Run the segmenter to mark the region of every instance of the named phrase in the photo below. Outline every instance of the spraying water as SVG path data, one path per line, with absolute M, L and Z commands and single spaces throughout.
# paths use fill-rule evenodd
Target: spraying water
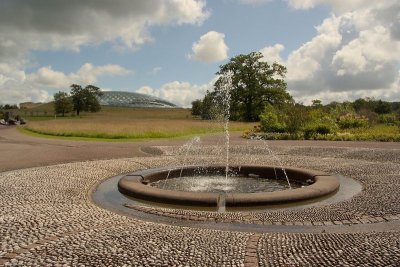
M 265 140 L 263 140 L 264 146 L 272 157 L 275 159 L 283 172 L 286 180 L 290 190 L 292 187 L 289 180 L 288 176 L 284 167 L 280 159 L 270 148 L 268 144 Z M 275 176 L 276 180 L 278 178 L 277 173 L 275 168 L 274 167 Z
M 187 163 L 187 158 L 191 149 L 194 145 L 196 145 L 200 143 L 200 137 L 194 137 L 187 143 L 182 147 L 181 148 L 184 153 L 184 156 L 182 164 L 181 164 L 182 166 L 180 174 L 180 178 L 182 175 L 182 173 L 185 166 L 186 161 Z
M 182 177 L 183 170 L 184 168 L 187 164 L 187 159 L 192 147 L 200 143 L 200 137 L 197 136 L 197 137 L 192 138 L 191 140 L 182 146 L 180 148 L 178 153 L 181 154 L 183 153 L 184 156 L 182 161 L 181 164 L 181 169 L 179 178 L 180 177 Z M 168 179 L 170 175 L 171 169 L 167 171 L 169 172 L 168 173 L 166 178 L 164 181 L 163 189 L 164 189 Z
M 225 177 L 228 178 L 229 170 L 229 158 L 230 136 L 229 131 L 230 109 L 231 94 L 232 84 L 232 80 L 233 72 L 230 71 L 221 77 L 221 89 L 220 93 L 222 98 L 222 106 L 223 118 L 225 138 L 225 163 L 226 167 L 225 172 Z

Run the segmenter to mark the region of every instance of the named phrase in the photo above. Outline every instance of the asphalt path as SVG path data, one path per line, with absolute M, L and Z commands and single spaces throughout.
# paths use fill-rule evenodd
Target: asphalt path
M 4 126 L 0 125 L 0 172 L 18 169 L 41 166 L 53 165 L 61 163 L 77 162 L 93 160 L 154 156 L 154 152 L 150 147 L 157 146 L 179 146 L 184 144 L 191 138 L 154 140 L 146 141 L 113 142 L 91 141 L 82 141 L 37 137 L 24 134 L 19 132 L 15 126 Z M 288 146 L 355 147 L 395 149 L 400 149 L 400 143 L 384 142 L 351 142 L 309 141 L 268 141 L 269 146 Z M 224 140 L 223 134 L 213 134 L 201 137 L 202 144 L 221 144 Z M 260 141 L 252 140 L 248 140 L 241 137 L 239 133 L 234 133 L 230 135 L 230 141 L 232 145 L 238 145 L 253 144 Z

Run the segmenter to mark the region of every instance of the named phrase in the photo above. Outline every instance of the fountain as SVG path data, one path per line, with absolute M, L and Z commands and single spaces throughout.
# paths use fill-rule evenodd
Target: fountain
M 297 188 L 293 189 L 270 192 L 223 192 L 223 194 L 216 192 L 203 192 L 171 190 L 163 189 L 151 186 L 149 184 L 167 179 L 173 179 L 179 177 L 190 177 L 199 174 L 199 166 L 188 166 L 183 168 L 179 167 L 172 169 L 150 169 L 129 174 L 120 179 L 118 185 L 119 191 L 124 194 L 132 197 L 155 202 L 182 205 L 210 206 L 217 207 L 221 197 L 225 197 L 225 205 L 229 207 L 240 206 L 264 205 L 290 203 L 312 199 L 324 196 L 334 192 L 338 189 L 339 183 L 336 177 L 330 175 L 322 172 L 310 170 L 294 168 L 285 168 L 286 175 L 290 177 L 294 184 L 302 185 Z M 254 177 L 261 179 L 272 177 L 277 173 L 279 179 L 285 179 L 285 175 L 281 169 L 276 167 L 266 166 L 230 166 L 230 169 L 236 172 L 239 179 L 254 179 Z M 218 176 L 220 177 L 215 179 L 221 179 L 226 167 L 221 165 L 201 167 L 204 176 Z
M 336 192 L 340 186 L 337 178 L 328 174 L 318 171 L 287 167 L 283 167 L 278 159 L 279 166 L 238 165 L 231 167 L 229 150 L 230 146 L 229 124 L 230 110 L 230 93 L 232 81 L 232 72 L 221 77 L 221 89 L 217 98 L 222 111 L 220 115 L 225 133 L 224 165 L 188 165 L 186 161 L 191 148 L 201 141 L 197 136 L 180 149 L 184 155 L 184 161 L 177 167 L 158 168 L 135 172 L 124 176 L 118 181 L 118 190 L 123 194 L 137 199 L 159 203 L 189 206 L 212 207 L 217 207 L 222 211 L 226 207 L 254 206 L 293 203 L 319 198 Z

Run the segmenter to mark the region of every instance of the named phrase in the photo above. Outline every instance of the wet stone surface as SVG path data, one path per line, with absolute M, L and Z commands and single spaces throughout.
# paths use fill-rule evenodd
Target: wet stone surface
M 0 265 L 11 266 L 211 266 L 396 266 L 400 260 L 400 230 L 383 230 L 376 231 L 354 232 L 346 225 L 395 221 L 400 219 L 399 191 L 400 179 L 399 150 L 342 148 L 324 148 L 272 147 L 283 165 L 320 170 L 328 173 L 345 175 L 354 178 L 363 185 L 363 191 L 351 199 L 326 206 L 320 206 L 301 209 L 222 213 L 207 211 L 196 211 L 151 207 L 146 212 L 156 212 L 160 215 L 171 216 L 178 220 L 211 220 L 216 224 L 220 222 L 239 222 L 253 224 L 281 224 L 295 227 L 298 223 L 314 226 L 321 224 L 327 226 L 333 224 L 344 229 L 339 233 L 266 233 L 256 236 L 250 231 L 243 232 L 168 225 L 131 218 L 100 208 L 91 201 L 90 193 L 96 184 L 106 178 L 150 167 L 175 166 L 183 160 L 171 149 L 162 149 L 167 152 L 165 156 L 72 163 L 0 173 Z M 277 160 L 258 147 L 252 156 L 243 156 L 233 153 L 232 162 L 267 164 L 277 164 Z M 215 162 L 215 149 L 210 148 L 200 157 L 188 157 L 186 162 L 206 163 Z

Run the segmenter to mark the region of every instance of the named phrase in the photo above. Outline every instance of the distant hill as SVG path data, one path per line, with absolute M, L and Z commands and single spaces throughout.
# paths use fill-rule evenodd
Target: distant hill
M 20 109 L 28 109 L 37 107 L 42 105 L 45 103 L 38 102 L 40 103 L 28 102 L 24 102 L 19 104 Z

